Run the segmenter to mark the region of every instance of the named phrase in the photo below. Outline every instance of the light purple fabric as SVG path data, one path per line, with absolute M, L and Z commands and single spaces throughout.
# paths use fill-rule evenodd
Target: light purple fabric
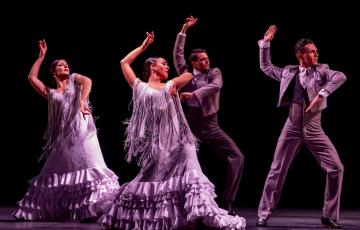
M 326 91 L 328 96 L 330 95 L 345 82 L 347 78 L 342 72 L 330 69 L 327 64 L 316 64 L 311 70 L 311 72 L 309 72 L 305 82 L 307 94 L 309 101 L 312 101 L 317 95 L 320 92 Z M 268 45 L 263 48 L 260 47 L 259 53 L 260 59 L 260 67 L 263 72 L 270 77 L 280 82 L 279 95 L 278 106 L 290 105 L 289 99 L 285 95 L 291 82 L 298 72 L 300 67 L 297 65 L 288 65 L 283 68 L 277 66 L 272 64 L 271 60 L 270 49 Z M 327 97 L 324 98 L 321 104 L 312 108 L 310 112 L 316 112 L 325 109 L 327 106 Z
M 207 226 L 227 229 L 240 229 L 245 228 L 246 222 L 244 218 L 238 216 L 232 217 L 224 210 L 218 207 L 214 200 L 215 196 L 214 186 L 202 172 L 196 153 L 196 140 L 191 132 L 184 115 L 178 95 L 171 96 L 167 93 L 173 81 L 167 82 L 165 87 L 160 90 L 154 89 L 137 79 L 134 85 L 133 96 L 133 111 L 131 119 L 128 121 L 126 145 L 128 149 L 128 159 L 136 158 L 141 168 L 139 174 L 131 181 L 121 186 L 118 197 L 115 202 L 107 206 L 104 215 L 100 217 L 98 223 L 110 228 L 133 229 L 173 229 L 193 226 L 197 220 L 201 219 Z
M 270 43 L 262 44 L 259 41 L 260 48 L 259 52 L 260 56 L 260 68 L 265 74 L 274 79 L 280 81 L 280 86 L 278 106 L 289 105 L 289 114 L 278 140 L 270 170 L 267 177 L 258 209 L 258 217 L 262 219 L 268 219 L 276 208 L 281 195 L 283 185 L 289 168 L 294 158 L 304 143 L 315 157 L 321 167 L 326 174 L 326 183 L 322 216 L 328 218 L 337 220 L 339 218 L 340 200 L 344 169 L 344 167 L 340 160 L 337 150 L 329 138 L 325 133 L 321 126 L 321 111 L 327 107 L 326 96 L 321 104 L 313 107 L 310 112 L 305 112 L 307 105 L 307 100 L 311 101 L 323 90 L 327 91 L 327 96 L 330 95 L 346 81 L 346 76 L 340 71 L 331 70 L 327 64 L 318 64 L 307 70 L 305 81 L 302 87 L 298 76 L 299 70 L 299 66 L 288 65 L 282 68 L 272 64 L 270 53 Z
M 79 220 L 98 215 L 91 207 L 97 202 L 114 198 L 119 187 L 118 178 L 105 164 L 97 137 L 96 129 L 92 115 L 87 115 L 84 117 L 79 108 L 79 99 L 81 91 L 80 87 L 75 83 L 75 73 L 69 76 L 69 87 L 63 94 L 57 93 L 54 89 L 50 90 L 48 100 L 48 127 L 44 137 L 47 142 L 46 143 L 42 157 L 46 160 L 40 174 L 32 179 L 28 191 L 22 200 L 18 202 L 18 208 L 13 214 L 16 219 L 50 221 L 66 221 Z

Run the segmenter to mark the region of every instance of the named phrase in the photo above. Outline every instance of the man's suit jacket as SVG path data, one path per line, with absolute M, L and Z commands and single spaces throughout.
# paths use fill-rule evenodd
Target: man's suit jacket
M 206 73 L 200 73 L 205 75 L 206 85 L 199 87 L 196 84 L 196 79 L 194 79 L 185 86 L 185 90 L 189 92 L 194 92 L 195 96 L 199 103 L 204 117 L 215 113 L 219 110 L 219 106 L 220 90 L 223 83 L 222 76 L 221 72 L 219 68 L 212 68 Z M 178 34 L 175 44 L 173 54 L 174 59 L 174 63 L 176 70 L 179 75 L 190 70 L 190 69 L 186 63 L 184 56 L 184 48 L 185 44 L 186 36 Z M 197 76 L 193 76 L 196 78 Z
M 319 91 L 323 89 L 327 91 L 329 95 L 331 94 L 346 81 L 346 76 L 342 72 L 331 70 L 327 64 L 318 64 L 313 67 L 305 78 L 305 82 L 307 94 L 310 102 L 315 98 Z M 293 65 L 289 65 L 282 68 L 276 66 L 271 63 L 270 48 L 260 48 L 260 69 L 267 75 L 276 80 L 280 81 L 280 90 L 279 95 L 278 106 L 289 105 L 291 98 L 286 97 L 285 94 L 291 82 L 298 73 L 299 69 L 299 66 Z M 321 110 L 327 107 L 327 99 L 325 96 L 323 101 L 320 105 L 312 107 L 311 111 L 314 112 Z

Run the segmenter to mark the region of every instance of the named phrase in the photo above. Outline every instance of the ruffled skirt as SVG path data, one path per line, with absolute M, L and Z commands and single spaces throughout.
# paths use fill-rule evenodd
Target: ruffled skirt
M 159 182 L 140 182 L 135 179 L 128 183 L 121 186 L 117 199 L 106 207 L 104 213 L 97 222 L 107 228 L 134 229 L 141 229 L 145 230 L 158 229 L 173 229 L 193 226 L 197 220 L 201 219 L 206 226 L 225 229 L 242 229 L 246 227 L 246 222 L 244 218 L 237 216 L 230 216 L 226 210 L 219 208 L 214 199 L 216 197 L 213 185 L 201 171 L 197 170 L 189 170 L 184 173 L 184 175 L 171 177 L 169 179 Z
M 36 176 L 29 181 L 30 185 L 27 192 L 22 200 L 17 203 L 17 210 L 13 211 L 13 216 L 17 219 L 21 220 L 36 221 L 71 221 L 82 220 L 91 217 L 95 217 L 99 215 L 93 208 L 93 205 L 101 201 L 114 199 L 119 189 L 118 177 L 108 168 L 99 168 L 95 167 L 66 173 L 56 173 Z

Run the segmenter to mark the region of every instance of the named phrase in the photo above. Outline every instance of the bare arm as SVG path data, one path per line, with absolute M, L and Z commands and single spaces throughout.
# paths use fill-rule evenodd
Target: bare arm
M 46 86 L 44 84 L 41 80 L 38 79 L 38 73 L 41 65 L 44 59 L 47 49 L 47 47 L 45 39 L 43 39 L 39 41 L 39 46 L 40 50 L 39 52 L 39 56 L 33 65 L 29 73 L 28 78 L 28 79 L 35 90 L 39 93 L 46 98 L 47 98 L 49 92 L 49 88 Z
M 75 79 L 76 83 L 81 87 L 80 104 L 80 109 L 81 111 L 84 115 L 92 113 L 91 112 L 91 110 L 88 105 L 87 101 L 91 90 L 92 84 L 92 80 L 89 78 L 85 76 L 78 74 L 76 74 Z
M 184 73 L 179 76 L 174 78 L 173 81 L 176 88 L 178 90 L 180 89 L 188 83 L 193 77 L 194 76 L 190 73 L 186 72 L 187 73 Z
M 127 55 L 120 61 L 122 71 L 125 77 L 125 78 L 131 87 L 133 87 L 133 85 L 137 77 L 136 76 L 133 70 L 130 65 L 153 41 L 154 39 L 154 32 L 150 32 L 152 33 L 147 33 L 146 32 L 147 36 L 141 45 L 132 51 Z

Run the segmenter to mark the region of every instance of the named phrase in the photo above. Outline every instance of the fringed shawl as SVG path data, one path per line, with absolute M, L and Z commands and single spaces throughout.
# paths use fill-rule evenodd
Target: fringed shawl
M 96 133 L 96 128 L 92 116 L 89 114 L 89 121 L 87 124 L 86 131 L 81 125 L 78 116 L 82 116 L 80 109 L 80 104 L 81 88 L 75 81 L 75 73 L 69 76 L 68 88 L 62 93 L 58 93 L 55 89 L 50 89 L 48 97 L 48 120 L 47 129 L 43 137 L 46 142 L 45 146 L 43 148 L 43 154 L 40 156 L 39 161 L 43 158 L 48 157 L 55 147 L 57 152 L 61 151 L 65 147 L 64 145 L 74 144 L 76 141 L 80 141 L 84 138 Z
M 182 148 L 184 143 L 191 143 L 196 145 L 196 139 L 189 127 L 182 109 L 178 94 L 174 96 L 169 95 L 169 89 L 173 82 L 169 80 L 163 89 L 159 90 L 149 87 L 148 84 L 136 79 L 133 89 L 133 109 L 131 119 L 125 122 L 127 124 L 126 133 L 125 148 L 128 152 L 126 158 L 129 163 L 135 157 L 139 166 L 143 166 L 147 165 L 153 161 L 157 161 L 161 154 L 167 154 L 176 153 L 178 148 Z

